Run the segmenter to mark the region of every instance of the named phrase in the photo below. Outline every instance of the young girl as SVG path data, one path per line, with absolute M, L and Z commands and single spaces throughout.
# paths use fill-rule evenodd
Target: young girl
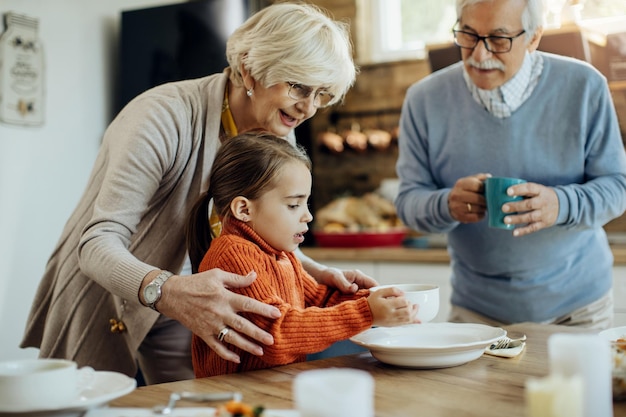
M 270 319 L 258 315 L 244 314 L 245 317 L 274 336 L 274 344 L 265 346 L 263 356 L 255 356 L 234 346 L 228 347 L 240 355 L 240 363 L 226 361 L 217 355 L 201 338 L 194 335 L 192 342 L 192 355 L 195 377 L 203 377 L 266 368 L 305 360 L 307 354 L 318 352 L 338 341 L 346 339 L 375 325 L 380 326 L 394 326 L 416 322 L 417 306 L 410 304 L 397 289 L 391 288 L 371 293 L 362 289 L 355 294 L 347 295 L 318 283 L 305 271 L 293 252 L 303 241 L 312 217 L 307 204 L 311 189 L 311 164 L 304 150 L 270 134 L 245 134 L 227 140 L 218 151 L 211 171 L 208 191 L 198 200 L 189 218 L 188 247 L 193 266 L 202 271 L 214 268 L 245 275 L 252 271 L 256 271 L 257 279 L 248 287 L 231 289 L 279 308 L 282 314 L 279 319 Z M 209 203 L 211 199 L 221 222 L 222 231 L 219 237 L 209 223 Z M 220 341 L 228 342 L 235 333 L 225 327 L 219 335 Z

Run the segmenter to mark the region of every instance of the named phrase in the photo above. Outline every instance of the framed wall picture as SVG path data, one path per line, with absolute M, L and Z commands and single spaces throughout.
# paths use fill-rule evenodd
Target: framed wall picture
M 38 37 L 38 19 L 13 12 L 4 13 L 5 30 L 0 37 L 0 122 L 25 126 L 38 126 L 44 124 L 44 63 L 43 46 Z

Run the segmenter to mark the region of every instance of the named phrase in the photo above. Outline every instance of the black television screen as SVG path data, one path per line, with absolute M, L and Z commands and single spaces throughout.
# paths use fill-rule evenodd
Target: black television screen
M 144 9 L 123 11 L 121 17 L 119 74 L 119 91 L 116 109 L 116 113 L 133 98 L 142 92 L 157 85 L 167 82 L 200 77 L 222 71 L 227 65 L 225 54 L 226 42 L 231 33 L 253 13 L 251 2 L 247 0 L 198 0 Z

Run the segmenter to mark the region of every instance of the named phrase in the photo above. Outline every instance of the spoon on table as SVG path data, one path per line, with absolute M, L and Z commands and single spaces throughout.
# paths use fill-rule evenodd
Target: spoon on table
M 197 393 L 184 391 L 182 392 L 175 392 L 171 394 L 167 405 L 163 406 L 155 406 L 152 410 L 152 412 L 158 415 L 168 415 L 172 413 L 175 407 L 176 401 L 183 400 L 199 402 L 220 401 L 225 401 L 229 400 L 240 401 L 242 400 L 242 394 L 238 392 L 212 393 Z

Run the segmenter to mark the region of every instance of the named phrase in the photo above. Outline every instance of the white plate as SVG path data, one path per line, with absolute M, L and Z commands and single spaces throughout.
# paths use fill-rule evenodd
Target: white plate
M 101 408 L 91 410 L 83 417 L 153 417 L 154 415 L 150 409 L 142 408 Z M 182 407 L 175 408 L 169 416 L 174 417 L 213 417 L 216 409 L 209 407 Z M 262 417 L 300 417 L 300 413 L 296 410 L 285 409 L 281 410 L 265 410 Z
M 103 405 L 116 398 L 120 397 L 129 393 L 136 388 L 136 380 L 118 372 L 100 371 L 95 371 L 93 382 L 82 390 L 77 398 L 70 403 L 60 406 L 52 408 L 34 408 L 29 406 L 25 406 L 21 409 L 5 409 L 0 403 L 0 416 L 9 415 L 23 417 L 50 415 L 63 413 L 69 415 L 71 411 L 79 411 Z
M 382 362 L 393 365 L 412 368 L 441 368 L 461 365 L 479 358 L 484 352 L 485 348 L 495 341 L 506 335 L 506 331 L 500 328 L 478 324 L 462 323 L 425 323 L 391 328 L 381 327 L 370 329 L 355 336 L 349 340 L 368 349 L 374 357 Z
M 605 338 L 610 341 L 614 341 L 618 339 L 619 338 L 626 338 L 626 326 L 621 326 L 623 327 L 617 327 L 605 330 L 600 332 L 599 335 Z

